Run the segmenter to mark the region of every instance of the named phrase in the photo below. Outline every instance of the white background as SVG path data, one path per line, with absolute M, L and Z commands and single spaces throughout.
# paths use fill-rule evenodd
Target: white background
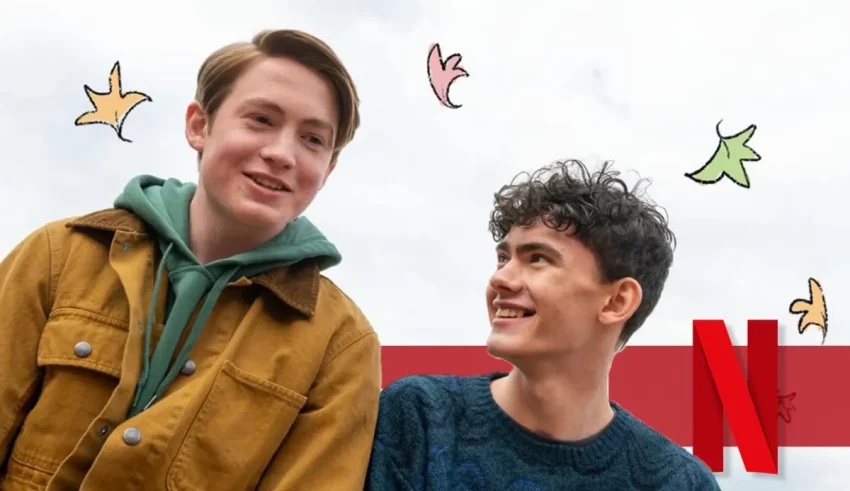
M 849 344 L 848 315 L 839 301 L 850 294 L 845 180 L 850 173 L 845 152 L 850 108 L 848 8 L 835 1 L 590 2 L 507 2 L 370 0 L 354 2 L 260 0 L 146 3 L 5 1 L 0 21 L 0 190 L 3 208 L 0 252 L 5 254 L 30 231 L 48 221 L 109 207 L 128 179 L 142 172 L 194 181 L 197 163 L 183 136 L 183 111 L 193 95 L 197 67 L 210 52 L 228 42 L 248 40 L 260 28 L 296 28 L 309 31 L 331 44 L 351 70 L 362 96 L 363 126 L 308 215 L 343 251 L 344 263 L 328 272 L 370 317 L 385 344 L 482 344 L 488 333 L 483 297 L 485 283 L 496 262 L 486 224 L 494 192 L 520 171 L 533 169 L 560 158 L 580 158 L 592 165 L 611 158 L 633 183 L 636 174 L 654 179 L 648 194 L 667 209 L 680 244 L 662 302 L 631 344 L 690 345 L 693 318 L 722 318 L 734 325 L 733 341 L 745 344 L 747 318 L 780 318 L 783 344 L 820 344 L 819 332 L 795 333 L 796 319 L 786 311 L 792 299 L 805 295 L 810 275 L 822 283 L 830 309 L 828 345 Z M 719 478 L 724 490 L 843 489 L 838 480 L 848 477 L 848 449 L 781 448 L 781 477 L 745 475 L 737 450 L 727 450 L 727 473 Z M 746 166 L 753 186 L 748 191 L 727 180 L 703 187 L 683 177 L 708 160 L 718 143 L 713 127 L 722 118 L 721 132 L 730 136 L 751 124 L 759 126 L 750 144 L 763 158 Z M 124 90 L 141 90 L 153 98 L 130 113 L 123 132 L 133 143 L 120 142 L 111 128 L 101 125 L 74 127 L 74 118 L 91 109 L 82 85 L 105 91 L 114 61 L 121 61 Z M 451 100 L 464 106 L 456 111 L 440 106 L 427 83 L 426 50 L 438 41 L 445 56 L 459 51 L 470 75 L 453 86 Z M 816 410 L 797 397 L 798 412 Z

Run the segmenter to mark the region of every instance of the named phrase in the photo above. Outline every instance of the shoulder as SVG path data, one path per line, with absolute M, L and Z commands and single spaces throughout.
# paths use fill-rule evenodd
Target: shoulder
M 79 230 L 78 224 L 82 222 L 91 215 L 83 216 L 70 216 L 52 220 L 44 224 L 33 231 L 30 236 L 43 235 L 49 238 L 53 242 L 57 242 L 69 239 L 75 235 Z
M 85 231 L 89 232 L 97 230 L 113 233 L 120 231 L 138 234 L 146 234 L 150 231 L 144 221 L 137 215 L 129 210 L 117 208 L 107 208 L 84 215 L 71 217 L 62 219 L 52 222 L 57 228 L 66 228 L 69 232 L 74 231 Z
M 449 396 L 453 387 L 457 386 L 460 377 L 448 375 L 411 375 L 396 380 L 390 384 L 382 391 L 381 402 L 390 405 L 422 407 L 444 402 Z
M 380 398 L 380 417 L 384 418 L 391 423 L 396 420 L 404 420 L 408 421 L 417 420 L 423 425 L 441 424 L 446 422 L 455 407 L 462 403 L 452 388 L 458 386 L 459 381 L 462 377 L 443 375 L 413 375 L 401 378 L 393 382 L 382 390 Z
M 318 309 L 331 312 L 344 312 L 348 315 L 355 317 L 359 320 L 366 321 L 365 316 L 355 301 L 340 287 L 332 280 L 323 274 L 317 273 L 318 277 L 318 292 L 319 302 Z
M 92 214 L 83 216 L 73 216 L 52 220 L 28 232 L 16 245 L 16 249 L 23 251 L 31 251 L 39 254 L 48 253 L 52 260 L 62 259 L 73 251 L 79 252 L 81 246 L 84 250 L 87 245 L 98 245 L 102 249 L 101 241 L 93 241 L 90 234 L 80 233 L 80 229 L 92 228 L 87 221 L 90 217 L 97 218 L 98 214 L 104 212 L 97 212 Z
M 382 390 L 380 398 L 377 437 L 383 443 L 400 448 L 404 445 L 413 444 L 425 434 L 449 424 L 452 420 L 451 415 L 458 401 L 451 396 L 451 388 L 460 377 L 437 375 L 411 375 L 394 381 Z
M 48 222 L 36 230 L 31 236 L 42 235 L 50 242 L 53 252 L 58 254 L 67 253 L 107 253 L 116 232 L 124 232 L 135 234 L 144 235 L 148 232 L 144 223 L 138 216 L 126 210 L 113 208 L 107 208 L 83 215 L 65 217 Z M 86 249 L 89 245 L 96 249 Z
M 99 265 L 108 264 L 110 233 L 105 231 L 94 235 L 78 231 L 75 225 L 82 217 L 72 216 L 49 221 L 34 229 L 30 229 L 11 249 L 2 259 L 4 267 L 13 267 L 17 264 L 24 265 L 27 272 L 26 276 L 35 282 L 49 277 L 51 294 L 53 293 L 58 281 L 71 257 L 75 265 L 93 263 Z M 78 279 L 84 283 L 88 278 Z M 80 271 L 86 268 L 75 268 Z
M 330 279 L 319 273 L 317 285 L 316 316 L 314 323 L 332 327 L 333 331 L 328 349 L 328 355 L 331 359 L 338 353 L 359 342 L 364 341 L 360 345 L 368 344 L 370 350 L 379 350 L 380 346 L 377 334 L 366 316 L 355 301 Z
M 637 471 L 649 474 L 664 475 L 665 477 L 658 485 L 663 489 L 703 489 L 710 490 L 719 489 L 716 484 L 716 480 L 712 472 L 702 461 L 687 450 L 626 411 L 622 407 L 618 407 L 629 420 L 631 431 L 630 454 L 634 455 L 631 463 Z

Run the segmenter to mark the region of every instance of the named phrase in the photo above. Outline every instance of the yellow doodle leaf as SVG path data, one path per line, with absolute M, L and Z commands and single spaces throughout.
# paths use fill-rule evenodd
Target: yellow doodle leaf
M 797 299 L 792 302 L 789 307 L 789 312 L 793 314 L 803 314 L 798 321 L 798 331 L 801 335 L 810 325 L 814 325 L 822 331 L 823 336 L 822 345 L 827 334 L 827 327 L 828 316 L 825 299 L 821 285 L 815 278 L 809 278 L 809 293 L 810 299 Z
M 122 93 L 120 71 L 120 65 L 117 60 L 110 73 L 109 88 L 108 92 L 96 92 L 87 85 L 84 86 L 85 91 L 95 110 L 84 113 L 77 118 L 74 123 L 77 126 L 92 124 L 105 124 L 111 126 L 116 132 L 120 140 L 131 142 L 122 136 L 122 130 L 125 119 L 131 110 L 141 103 L 152 100 L 149 96 L 143 93 L 134 91 Z

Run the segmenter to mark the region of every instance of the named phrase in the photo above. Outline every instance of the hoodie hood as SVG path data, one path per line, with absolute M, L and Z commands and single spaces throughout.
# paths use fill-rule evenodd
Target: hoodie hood
M 113 205 L 133 212 L 154 229 L 162 256 L 156 275 L 152 300 L 146 321 L 145 344 L 142 372 L 129 416 L 137 414 L 155 401 L 177 375 L 188 357 L 190 351 L 220 294 L 228 283 L 240 277 L 251 277 L 272 269 L 289 265 L 308 259 L 315 260 L 321 271 L 341 263 L 341 255 L 333 244 L 305 217 L 296 218 L 276 237 L 256 249 L 201 265 L 189 247 L 189 206 L 197 187 L 194 183 L 183 183 L 175 179 L 164 180 L 151 175 L 142 175 L 131 179 Z M 152 357 L 150 357 L 150 335 L 165 268 L 168 272 L 169 291 L 164 329 Z M 188 336 L 174 363 L 169 365 L 179 340 L 199 304 L 201 308 Z

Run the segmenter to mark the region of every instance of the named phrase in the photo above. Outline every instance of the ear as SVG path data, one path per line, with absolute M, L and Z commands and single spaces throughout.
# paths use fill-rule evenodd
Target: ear
M 203 152 L 205 140 L 207 133 L 207 116 L 200 104 L 196 101 L 192 101 L 187 108 L 186 113 L 186 118 L 185 133 L 187 141 L 191 147 L 198 152 Z
M 324 177 L 319 188 L 320 189 L 322 189 L 327 181 L 328 178 L 335 168 L 337 164 L 337 160 L 335 159 L 331 161 Z
M 638 308 L 642 299 L 642 289 L 639 283 L 633 278 L 623 278 L 614 282 L 610 286 L 610 295 L 607 302 L 599 314 L 599 323 L 606 326 L 624 325 Z

